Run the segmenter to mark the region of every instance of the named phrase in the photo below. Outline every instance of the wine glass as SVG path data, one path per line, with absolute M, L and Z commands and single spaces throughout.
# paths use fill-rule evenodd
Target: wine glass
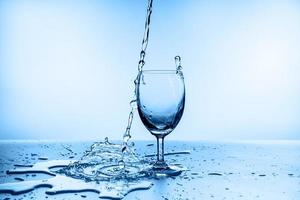
M 168 165 L 164 159 L 164 138 L 173 131 L 179 122 L 183 114 L 185 102 L 185 89 L 183 73 L 182 73 L 181 66 L 174 70 L 142 70 L 139 75 L 137 89 L 137 106 L 140 117 L 143 123 L 150 132 L 150 133 L 156 137 L 157 141 L 157 160 L 153 166 L 153 169 L 164 175 L 176 175 L 181 173 L 182 171 L 179 167 Z

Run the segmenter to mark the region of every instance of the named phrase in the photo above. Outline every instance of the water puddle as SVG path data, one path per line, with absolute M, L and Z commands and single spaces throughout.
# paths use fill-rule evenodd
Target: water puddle
M 111 143 L 107 139 L 103 142 L 98 142 L 93 144 L 89 150 L 85 152 L 81 159 L 77 161 L 73 160 L 48 160 L 31 165 L 15 164 L 16 169 L 8 170 L 6 174 L 17 174 L 40 173 L 51 175 L 51 177 L 47 179 L 37 180 L 18 180 L 18 182 L 0 184 L 0 193 L 9 193 L 13 195 L 16 195 L 32 191 L 37 188 L 43 187 L 50 188 L 46 190 L 46 194 L 50 195 L 75 192 L 84 192 L 88 191 L 98 193 L 100 198 L 121 199 L 131 191 L 149 189 L 153 185 L 152 180 L 161 176 L 152 168 L 153 160 L 147 160 L 148 157 L 153 155 L 147 155 L 143 157 L 138 157 L 133 150 L 122 152 L 123 145 Z M 184 151 L 180 152 L 173 152 L 169 155 L 178 155 L 190 153 L 189 151 Z
M 129 181 L 123 180 L 115 182 L 86 182 L 80 179 L 76 179 L 69 177 L 61 175 L 56 175 L 56 176 L 48 179 L 24 181 L 12 183 L 8 183 L 0 184 L 0 193 L 9 193 L 15 195 L 24 193 L 29 192 L 37 188 L 42 187 L 46 187 L 51 188 L 46 190 L 46 194 L 51 195 L 59 194 L 63 193 L 80 192 L 84 192 L 88 191 L 98 193 L 100 198 L 121 199 L 128 193 L 132 191 L 145 189 L 149 189 L 152 185 L 152 183 L 148 181 L 139 181 L 137 182 L 133 181 Z
M 67 160 L 49 160 L 51 161 L 40 162 L 33 165 L 26 165 L 16 164 L 13 166 L 18 167 L 20 167 L 12 170 L 8 170 L 7 173 L 8 174 L 14 174 L 31 173 L 42 173 L 54 176 L 56 175 L 54 172 L 50 171 L 50 169 L 58 167 L 66 167 L 66 166 L 75 161 Z

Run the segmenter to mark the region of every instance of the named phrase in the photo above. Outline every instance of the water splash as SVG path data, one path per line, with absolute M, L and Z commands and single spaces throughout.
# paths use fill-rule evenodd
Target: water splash
M 150 176 L 148 172 L 151 167 L 151 163 L 150 162 L 137 157 L 135 153 L 131 149 L 130 153 L 129 151 L 121 152 L 123 146 L 119 144 L 115 144 L 110 142 L 106 138 L 105 142 L 99 142 L 92 145 L 90 150 L 88 150 L 80 160 L 71 164 L 59 171 L 61 173 L 74 178 L 81 179 L 88 181 L 106 181 L 126 179 L 137 180 L 146 176 Z
M 51 188 L 46 190 L 46 194 L 52 195 L 61 193 L 80 192 L 89 191 L 98 193 L 101 198 L 121 199 L 127 194 L 132 191 L 152 188 L 152 179 L 162 176 L 158 172 L 152 169 L 153 160 L 148 158 L 155 155 L 146 155 L 143 157 L 136 157 L 137 154 L 133 152 L 135 156 L 130 153 L 121 151 L 122 145 L 109 142 L 108 137 L 102 142 L 94 143 L 89 150 L 85 152 L 81 159 L 77 161 L 73 160 L 53 160 L 41 162 L 31 165 L 26 165 L 18 164 L 16 169 L 8 170 L 6 174 L 17 174 L 40 173 L 51 175 L 49 179 L 34 180 L 0 184 L 0 193 L 9 193 L 15 195 L 28 192 L 40 187 Z M 189 151 L 181 151 L 168 153 L 166 155 L 172 155 L 189 154 Z M 123 156 L 123 160 L 119 159 Z M 59 167 L 61 169 L 55 169 Z
M 42 173 L 54 176 L 48 179 L 26 181 L 0 184 L 0 193 L 9 193 L 15 195 L 28 192 L 40 187 L 51 188 L 46 190 L 46 194 L 52 195 L 61 193 L 80 192 L 89 191 L 98 193 L 100 198 L 121 199 L 127 194 L 132 191 L 145 189 L 149 189 L 152 185 L 151 181 L 146 179 L 146 177 L 150 178 L 151 176 L 145 172 L 150 171 L 151 163 L 147 161 L 141 161 L 127 151 L 123 152 L 121 151 L 122 145 L 109 142 L 107 137 L 104 142 L 94 143 L 89 150 L 85 152 L 85 153 L 79 161 L 65 160 L 54 160 L 37 163 L 33 165 L 25 165 L 17 164 L 18 168 L 12 170 L 8 170 L 6 174 L 15 174 Z M 52 169 L 56 168 L 60 167 L 61 169 L 54 171 Z M 123 160 L 119 160 L 122 156 Z

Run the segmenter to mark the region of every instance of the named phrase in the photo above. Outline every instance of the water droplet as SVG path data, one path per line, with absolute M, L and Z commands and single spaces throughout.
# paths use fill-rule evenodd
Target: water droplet
M 221 175 L 223 174 L 217 173 L 208 173 L 208 175 L 223 176 Z
M 118 163 L 118 164 L 120 168 L 120 169 L 124 169 L 125 167 L 125 162 L 122 160 L 121 159 Z
M 48 158 L 46 157 L 40 157 L 37 159 L 42 160 L 48 160 Z
M 265 177 L 267 175 L 263 174 L 258 175 L 261 177 Z
M 180 56 L 176 56 L 175 59 L 176 70 L 178 71 L 182 70 L 181 61 L 181 57 Z
M 24 181 L 24 179 L 22 178 L 16 177 L 13 179 L 20 181 Z

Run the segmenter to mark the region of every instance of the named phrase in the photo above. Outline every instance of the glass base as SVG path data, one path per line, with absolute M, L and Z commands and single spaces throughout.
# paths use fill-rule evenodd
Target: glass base
M 181 174 L 185 169 L 174 165 L 168 165 L 164 162 L 160 161 L 158 161 L 153 165 L 152 169 L 155 175 L 159 177 L 162 176 L 177 176 Z

